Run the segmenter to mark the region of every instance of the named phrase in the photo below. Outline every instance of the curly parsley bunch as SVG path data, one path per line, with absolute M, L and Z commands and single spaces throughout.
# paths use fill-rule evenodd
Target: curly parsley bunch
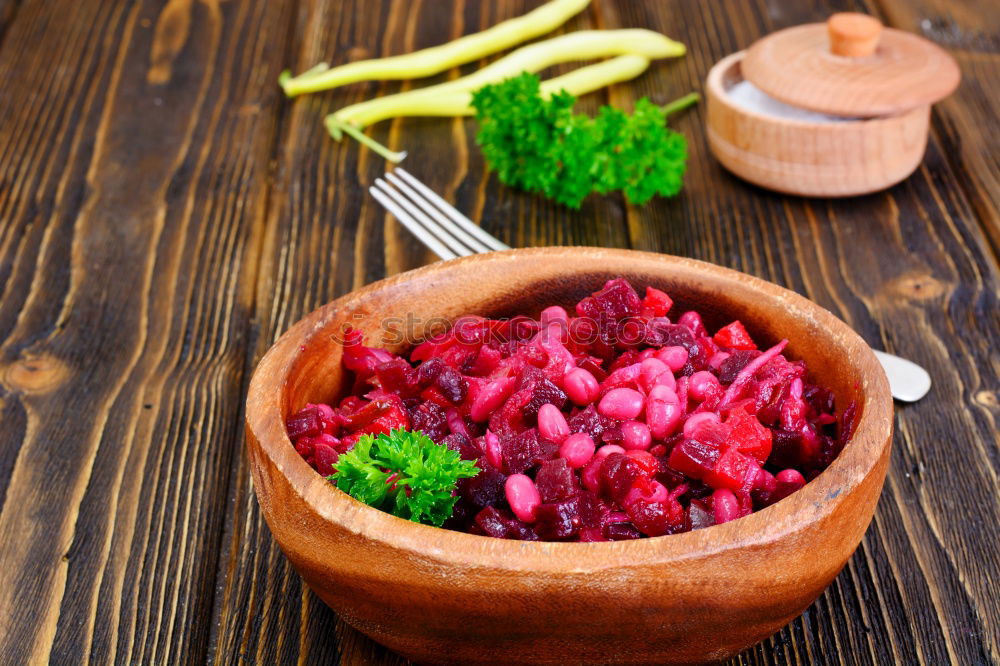
M 666 115 L 695 101 L 697 96 L 690 95 L 662 109 L 643 97 L 638 101 L 631 115 L 605 105 L 595 118 L 572 112 L 576 97 L 563 91 L 546 99 L 541 96 L 538 75 L 525 73 L 516 77 L 484 87 L 473 94 L 472 101 L 479 127 L 477 140 L 489 165 L 506 184 L 543 195 L 572 208 L 579 208 L 585 197 L 595 191 L 602 194 L 621 190 L 630 203 L 643 204 L 654 196 L 673 196 L 680 190 L 687 159 L 687 144 L 684 137 L 666 127 Z
M 441 526 L 452 514 L 457 498 L 454 493 L 458 479 L 474 477 L 479 471 L 473 461 L 462 460 L 457 452 L 435 442 L 421 432 L 411 432 L 402 429 L 391 431 L 389 435 L 363 435 L 351 450 L 341 455 L 336 464 L 336 471 L 329 478 L 337 487 L 360 501 L 408 520 Z

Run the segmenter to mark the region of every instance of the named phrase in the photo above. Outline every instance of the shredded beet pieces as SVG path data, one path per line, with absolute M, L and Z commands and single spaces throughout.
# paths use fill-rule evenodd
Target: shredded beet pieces
M 463 317 L 447 332 L 414 347 L 408 358 L 365 346 L 359 331 L 349 331 L 344 346 L 344 367 L 355 375 L 355 390 L 335 406 L 310 404 L 288 419 L 286 427 L 295 448 L 321 475 L 331 474 L 341 453 L 350 449 L 363 434 L 387 433 L 394 428 L 416 429 L 477 463 L 482 472 L 459 482 L 454 514 L 444 527 L 499 538 L 530 540 L 613 541 L 674 534 L 734 520 L 789 496 L 830 464 L 852 433 L 856 408 L 852 402 L 838 417 L 830 390 L 807 383 L 805 364 L 784 357 L 785 340 L 762 351 L 741 322 L 734 320 L 710 334 L 698 312 L 684 312 L 671 321 L 672 299 L 664 292 L 648 286 L 642 299 L 625 279 L 614 279 L 576 305 L 574 317 L 558 306 L 547 307 L 539 319 L 490 320 L 475 316 Z

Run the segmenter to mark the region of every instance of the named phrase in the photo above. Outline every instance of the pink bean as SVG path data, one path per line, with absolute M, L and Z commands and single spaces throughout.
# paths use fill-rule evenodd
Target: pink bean
M 679 346 L 669 346 L 661 349 L 655 356 L 662 361 L 675 373 L 682 369 L 688 360 L 689 354 L 686 348 Z
M 720 423 L 720 419 L 719 415 L 713 412 L 700 412 L 690 416 L 684 423 L 683 433 L 686 438 L 695 438 L 700 428 L 708 424 Z
M 501 444 L 498 437 L 488 429 L 484 436 L 485 444 L 485 455 L 490 465 L 497 469 L 502 468 L 502 451 Z
M 711 372 L 705 371 L 700 371 L 690 375 L 689 386 L 689 395 L 695 400 L 701 402 L 714 392 L 721 389 L 721 385 L 718 379 Z
M 772 474 L 763 468 L 759 468 L 756 473 L 753 489 L 758 489 L 768 493 L 773 492 L 776 488 L 776 479 Z
M 805 485 L 805 480 L 801 473 L 794 469 L 786 469 L 779 472 L 775 477 L 775 488 L 771 496 L 771 502 L 777 502 L 794 493 Z
M 634 419 L 642 412 L 645 400 L 642 394 L 633 389 L 625 388 L 617 388 L 610 391 L 602 398 L 598 406 L 598 410 L 602 415 L 620 420 Z
M 595 452 L 595 443 L 589 434 L 585 433 L 576 433 L 570 435 L 564 439 L 560 447 L 559 453 L 560 457 L 564 458 L 569 466 L 575 469 L 581 468 L 586 466 L 594 456 Z
M 650 447 L 652 439 L 650 428 L 644 423 L 634 420 L 630 420 L 621 424 L 621 430 L 623 438 L 623 447 L 627 450 L 646 450 Z
M 508 377 L 491 381 L 481 389 L 470 407 L 470 417 L 477 422 L 485 422 L 491 415 L 509 396 L 515 387 L 516 377 Z
M 678 403 L 679 400 L 674 388 L 663 384 L 657 384 L 650 389 L 647 400 L 654 401 L 671 402 Z
M 802 474 L 798 471 L 794 469 L 786 469 L 779 472 L 775 477 L 777 483 L 795 487 L 795 489 L 802 488 L 805 484 L 805 480 Z
M 652 437 L 658 440 L 662 440 L 675 432 L 680 422 L 682 415 L 680 407 L 675 397 L 674 401 L 670 402 L 662 401 L 649 401 L 646 406 L 646 422 L 649 427 Z
M 565 374 L 563 378 L 563 387 L 571 400 L 579 406 L 585 406 L 593 402 L 597 397 L 599 393 L 599 385 L 597 381 L 591 373 L 585 369 L 581 368 L 574 368 Z
M 601 461 L 612 453 L 619 453 L 624 454 L 625 452 L 624 448 L 620 446 L 612 444 L 608 444 L 603 446 L 602 446 L 596 451 L 595 455 L 598 460 Z
M 658 377 L 665 373 L 670 374 L 670 371 L 666 364 L 655 358 L 647 358 L 640 363 L 640 375 L 639 382 L 641 387 L 648 392 L 652 386 L 656 383 Z M 673 378 L 671 373 L 671 379 Z
M 638 381 L 641 375 L 642 363 L 635 363 L 617 369 L 608 376 L 601 385 L 610 386 L 619 385 L 628 382 Z
M 541 406 L 538 412 L 537 419 L 539 432 L 543 438 L 557 444 L 561 443 L 570 433 L 570 429 L 564 416 L 556 406 L 550 403 Z
M 639 353 L 638 357 L 640 362 L 650 358 L 654 356 L 656 352 L 656 350 L 652 348 L 648 348 Z
M 658 386 L 665 386 L 672 389 L 676 388 L 676 380 L 672 372 L 668 368 L 668 371 L 664 372 L 657 376 L 655 383 Z
M 536 512 L 541 500 L 539 492 L 531 478 L 523 474 L 513 474 L 506 479 L 505 486 L 505 495 L 513 513 L 521 520 L 527 523 L 533 523 L 536 519 Z
M 712 501 L 715 523 L 720 524 L 733 520 L 740 517 L 740 510 L 738 501 L 735 495 L 731 490 L 725 489 L 718 489 L 712 493 Z

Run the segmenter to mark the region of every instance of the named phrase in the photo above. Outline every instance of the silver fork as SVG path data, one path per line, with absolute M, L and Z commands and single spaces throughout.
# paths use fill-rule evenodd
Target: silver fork
M 385 180 L 378 178 L 369 190 L 373 197 L 435 254 L 444 260 L 481 253 L 511 249 L 507 245 L 492 236 L 403 169 L 398 167 L 385 174 Z M 914 402 L 922 398 L 930 390 L 931 380 L 926 370 L 913 362 L 885 352 L 874 350 L 876 356 L 886 372 L 893 397 L 903 402 Z

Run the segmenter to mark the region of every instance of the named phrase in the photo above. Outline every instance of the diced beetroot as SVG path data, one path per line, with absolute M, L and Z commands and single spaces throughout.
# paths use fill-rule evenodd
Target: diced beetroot
M 688 513 L 688 520 L 692 530 L 708 527 L 714 525 L 714 513 L 702 500 L 692 500 L 689 506 Z
M 719 369 L 718 376 L 721 383 L 725 385 L 731 384 L 742 370 L 753 360 L 762 353 L 758 351 L 746 350 L 738 350 L 731 353 L 722 363 Z
M 579 484 L 577 478 L 572 469 L 568 467 L 566 460 L 562 458 L 556 458 L 542 464 L 535 476 L 535 483 L 543 502 L 554 502 L 568 498 L 576 494 L 579 490 Z
M 523 473 L 531 466 L 540 449 L 537 430 L 531 429 L 519 435 L 502 440 L 501 445 L 503 454 L 502 465 L 504 474 Z
M 331 435 L 321 434 L 316 440 L 314 448 L 314 457 L 316 469 L 321 475 L 326 476 L 333 474 L 335 465 L 339 457 L 339 454 L 334 447 L 334 443 L 325 440 L 325 438 L 333 439 Z
M 611 507 L 612 505 L 602 499 L 595 493 L 585 490 L 578 495 L 579 505 L 579 514 L 582 525 L 588 528 L 594 528 L 601 529 L 607 522 L 607 517 L 612 511 Z
M 411 428 L 422 432 L 436 442 L 443 440 L 450 432 L 445 411 L 439 406 L 432 402 L 424 402 L 410 412 Z
M 636 450 L 628 450 L 625 454 L 637 463 L 643 475 L 647 477 L 652 477 L 660 471 L 660 461 L 648 451 Z
M 474 477 L 459 480 L 457 489 L 460 496 L 473 507 L 482 508 L 499 504 L 504 500 L 504 485 L 507 477 L 496 469 L 483 465 L 480 472 Z
M 307 405 L 307 406 L 286 420 L 286 428 L 289 438 L 293 441 L 304 435 L 311 436 L 317 435 L 323 430 L 323 426 L 319 409 L 314 405 Z
M 449 367 L 445 367 L 437 375 L 433 381 L 434 385 L 447 400 L 453 404 L 460 404 L 465 398 L 468 391 L 468 383 L 456 369 Z
M 571 537 L 576 531 L 580 525 L 579 510 L 579 500 L 574 497 L 557 502 L 543 503 L 538 506 L 536 512 L 537 520 L 535 524 L 535 530 L 542 539 L 549 540 L 561 540 Z
M 381 349 L 366 347 L 363 343 L 363 335 L 359 330 L 350 329 L 346 332 L 343 347 L 343 363 L 346 369 L 353 371 L 359 380 L 365 380 L 373 375 L 378 365 L 396 358 L 393 354 Z
M 396 394 L 402 397 L 411 397 L 417 395 L 420 389 L 418 374 L 405 359 L 397 357 L 375 366 L 375 374 L 376 380 L 383 391 Z
M 606 542 L 610 540 L 604 536 L 602 528 L 597 528 L 588 527 L 584 528 L 581 528 L 578 533 L 579 542 Z
M 721 456 L 721 450 L 717 447 L 692 439 L 685 439 L 673 448 L 668 460 L 668 465 L 675 470 L 696 479 L 704 479 L 714 470 Z
M 729 430 L 726 445 L 735 446 L 738 451 L 753 458 L 762 466 L 767 460 L 772 450 L 772 435 L 771 430 L 763 426 L 754 415 L 748 413 L 745 408 L 730 411 L 725 423 Z
M 389 434 L 392 430 L 409 428 L 409 418 L 404 408 L 400 405 L 394 405 L 391 409 L 371 423 L 368 427 L 362 428 L 359 432 L 370 434 Z
M 571 433 L 585 432 L 596 442 L 601 442 L 605 431 L 612 428 L 616 425 L 613 420 L 598 413 L 596 409 L 595 405 L 591 404 L 567 420 Z
M 618 453 L 611 453 L 602 462 L 599 473 L 599 486 L 601 495 L 620 504 L 631 488 L 636 479 L 644 475 L 637 463 L 626 455 Z
M 715 489 L 725 488 L 735 492 L 740 490 L 749 491 L 756 477 L 759 466 L 753 459 L 740 453 L 736 449 L 730 448 L 722 452 L 713 470 L 702 478 Z
M 678 319 L 678 324 L 687 327 L 693 333 L 696 338 L 707 336 L 707 332 L 702 319 L 699 313 L 695 311 L 686 311 Z
M 315 466 L 314 461 L 315 445 L 315 441 L 313 437 L 307 435 L 303 435 L 294 440 L 293 445 L 297 453 L 305 459 L 311 466 Z
M 684 508 L 675 500 L 669 500 L 665 502 L 650 502 L 640 501 L 627 506 L 626 510 L 633 525 L 640 531 L 648 536 L 659 536 L 683 531 L 685 524 L 685 517 Z
M 743 325 L 738 319 L 728 325 L 720 329 L 713 337 L 714 342 L 722 347 L 738 350 L 754 350 L 758 348 Z
M 601 290 L 577 303 L 576 310 L 577 314 L 582 317 L 588 317 L 599 322 L 606 319 L 616 323 L 627 317 L 634 317 L 640 313 L 641 305 L 641 300 L 635 290 L 626 280 L 619 278 L 608 281 Z
M 635 526 L 628 522 L 623 522 L 619 523 L 614 523 L 606 525 L 604 529 L 604 535 L 608 540 L 616 541 L 638 539 L 642 537 L 642 534 Z
M 475 518 L 475 523 L 486 535 L 498 538 L 506 538 L 508 531 L 508 522 L 500 512 L 494 506 L 487 506 L 478 513 Z
M 647 286 L 645 296 L 642 300 L 641 305 L 641 315 L 648 318 L 657 317 L 665 317 L 670 310 L 673 304 L 673 300 L 664 292 L 658 289 Z

